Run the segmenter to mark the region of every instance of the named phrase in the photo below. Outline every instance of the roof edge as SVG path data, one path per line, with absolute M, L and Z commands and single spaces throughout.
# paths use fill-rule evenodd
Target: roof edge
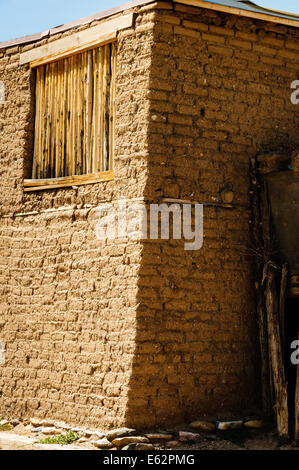
M 271 10 L 264 7 L 260 7 L 251 1 L 247 0 L 238 0 L 233 4 L 231 0 L 216 0 L 172 0 L 177 3 L 194 7 L 203 8 L 221 12 L 245 17 L 272 23 L 280 24 L 292 27 L 299 28 L 299 16 L 291 13 L 283 13 L 276 10 Z
M 97 20 L 105 19 L 116 14 L 121 13 L 129 9 L 140 6 L 146 5 L 150 3 L 153 3 L 157 0 L 133 0 L 125 4 L 109 9 L 103 11 L 83 18 L 78 20 L 74 21 L 49 29 L 39 33 L 25 36 L 0 43 L 0 49 L 4 49 L 15 46 L 29 44 L 53 36 L 53 35 L 67 31 L 73 28 L 91 23 Z
M 250 0 L 241 0 L 245 3 L 253 5 L 253 6 L 259 8 L 257 9 L 263 10 L 269 14 L 274 14 L 272 13 L 279 15 L 279 17 L 282 15 L 284 17 L 298 18 L 299 21 L 299 14 L 292 13 L 285 11 L 270 8 L 259 5 Z M 239 0 L 237 1 L 242 1 L 240 0 Z
M 231 5 L 225 4 L 225 0 L 221 3 L 217 3 L 212 0 L 164 0 L 164 3 L 175 3 L 224 12 L 225 13 L 237 15 L 289 26 L 299 28 L 299 15 L 261 7 L 250 0 L 237 0 L 235 5 Z M 33 43 L 43 39 L 48 38 L 56 34 L 64 32 L 76 27 L 91 23 L 94 21 L 104 19 L 132 8 L 158 2 L 163 3 L 163 0 L 133 0 L 128 3 L 103 11 L 75 21 L 64 24 L 36 34 L 30 35 L 0 43 L 0 50 L 19 45 L 23 45 Z M 255 11 L 244 10 L 241 6 L 242 3 L 256 7 Z

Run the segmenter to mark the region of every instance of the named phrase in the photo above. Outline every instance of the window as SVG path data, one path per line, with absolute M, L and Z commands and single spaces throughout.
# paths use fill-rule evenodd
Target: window
M 51 62 L 36 67 L 36 105 L 34 151 L 31 180 L 25 180 L 25 188 L 29 190 L 43 189 L 48 186 L 69 186 L 77 184 L 84 184 L 101 179 L 108 179 L 113 169 L 114 114 L 116 50 L 115 43 L 110 43 Z

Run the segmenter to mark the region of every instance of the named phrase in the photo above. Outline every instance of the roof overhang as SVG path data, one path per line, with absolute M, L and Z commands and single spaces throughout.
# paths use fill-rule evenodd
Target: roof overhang
M 289 13 L 270 9 L 259 6 L 250 1 L 226 0 L 175 0 L 176 3 L 213 10 L 256 19 L 299 28 L 299 15 Z

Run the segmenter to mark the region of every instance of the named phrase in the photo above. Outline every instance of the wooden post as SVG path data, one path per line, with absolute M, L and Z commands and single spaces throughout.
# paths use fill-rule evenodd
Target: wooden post
M 287 384 L 285 378 L 285 374 L 282 356 L 279 321 L 278 303 L 276 290 L 275 273 L 275 267 L 269 263 L 267 273 L 266 296 L 266 306 L 268 327 L 269 349 L 273 379 L 273 383 L 275 394 L 275 407 L 277 422 L 277 427 L 279 436 L 284 439 L 288 439 L 289 435 L 288 424 L 288 403 Z
M 251 160 L 251 197 L 252 219 L 252 229 L 251 233 L 253 245 L 253 249 L 257 262 L 256 276 L 257 280 L 256 284 L 257 294 L 257 313 L 258 329 L 260 352 L 260 362 L 261 384 L 263 411 L 266 416 L 271 416 L 273 412 L 273 393 L 271 385 L 271 376 L 268 341 L 268 334 L 267 319 L 265 303 L 265 295 L 264 280 L 267 267 L 264 251 L 264 238 L 263 227 L 261 223 L 263 219 L 262 213 L 261 194 L 261 184 L 256 169 L 256 164 L 255 160 Z
M 262 397 L 263 407 L 264 413 L 268 416 L 272 415 L 273 405 L 273 397 L 271 391 L 271 383 L 270 370 L 269 353 L 267 333 L 267 320 L 265 312 L 265 308 L 262 293 L 259 293 L 258 304 L 258 311 L 259 333 L 259 338 L 261 361 L 261 379 Z
M 286 263 L 285 263 L 282 268 L 281 282 L 280 287 L 279 309 L 280 333 L 281 331 L 281 342 L 282 354 L 284 358 L 285 346 L 285 305 L 286 293 L 287 285 L 288 271 L 288 267 Z

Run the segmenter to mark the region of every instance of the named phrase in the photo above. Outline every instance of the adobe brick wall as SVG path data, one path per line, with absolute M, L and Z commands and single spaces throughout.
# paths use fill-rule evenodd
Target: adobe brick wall
M 129 198 L 143 196 L 146 179 L 147 131 L 149 100 L 147 96 L 153 38 L 153 31 L 141 31 L 147 20 L 140 16 L 132 30 L 124 30 L 119 34 L 117 68 L 115 181 L 71 188 L 30 193 L 23 193 L 23 176 L 27 177 L 32 157 L 34 118 L 34 78 L 28 66 L 19 67 L 19 53 L 44 44 L 47 40 L 29 46 L 12 48 L 0 52 L 0 78 L 6 86 L 6 104 L 0 106 L 0 150 L 1 154 L 0 197 L 1 210 L 0 225 L 0 281 L 1 297 L 0 340 L 5 343 L 6 364 L 0 369 L 0 416 L 28 417 L 34 416 L 65 420 L 70 423 L 107 428 L 124 424 L 131 365 L 134 357 L 135 337 L 136 297 L 141 243 L 131 241 L 101 242 L 96 239 L 94 229 L 98 220 L 93 210 L 100 202 L 116 200 L 120 195 Z M 34 215 L 19 217 L 13 215 L 30 212 Z M 65 211 L 48 211 L 68 207 Z M 52 40 L 63 37 L 57 34 Z M 63 34 L 69 35 L 78 29 Z
M 146 425 L 149 421 L 158 425 L 208 414 L 224 415 L 243 414 L 260 406 L 258 341 L 254 285 L 254 259 L 250 250 L 249 159 L 264 151 L 279 150 L 287 154 L 299 144 L 299 116 L 297 108 L 290 101 L 290 83 L 298 77 L 299 63 L 298 30 L 273 24 L 205 10 L 176 5 L 172 10 L 148 12 L 154 28 L 154 45 L 150 80 L 149 174 L 145 190 L 146 198 L 174 198 L 211 203 L 221 203 L 220 192 L 227 187 L 234 191 L 235 197 L 232 210 L 205 206 L 204 211 L 204 247 L 199 251 L 185 251 L 181 241 L 145 242 L 139 277 L 136 353 L 134 358 L 128 406 L 128 418 L 133 423 Z M 138 388 L 141 402 L 139 409 L 135 404 Z
M 6 346 L 6 364 L 0 367 L 0 414 L 6 416 L 34 416 L 61 419 L 71 424 L 82 424 L 107 428 L 125 424 L 146 427 L 179 421 L 206 414 L 232 414 L 259 406 L 257 339 L 252 257 L 248 255 L 250 223 L 248 161 L 258 153 L 273 149 L 287 152 L 298 146 L 298 112 L 290 101 L 290 83 L 297 78 L 299 59 L 297 29 L 166 3 L 136 8 L 135 28 L 120 33 L 118 46 L 115 181 L 80 187 L 23 194 L 22 183 L 32 160 L 34 89 L 33 78 L 28 66 L 18 67 L 20 52 L 44 44 L 47 40 L 29 46 L 0 50 L 0 78 L 6 85 L 7 103 L 0 106 L 0 147 L 1 157 L 0 188 L 1 213 L 0 222 L 0 280 L 1 298 L 0 339 Z M 230 186 L 235 194 L 234 208 L 204 207 L 204 247 L 198 252 L 185 252 L 182 241 L 98 242 L 93 234 L 97 219 L 92 208 L 101 202 L 114 200 L 120 195 L 128 198 L 143 197 L 148 201 L 163 198 L 189 199 L 206 203 L 220 203 L 220 191 Z M 17 217 L 12 214 L 35 212 L 32 216 Z M 66 211 L 49 212 L 70 205 Z

